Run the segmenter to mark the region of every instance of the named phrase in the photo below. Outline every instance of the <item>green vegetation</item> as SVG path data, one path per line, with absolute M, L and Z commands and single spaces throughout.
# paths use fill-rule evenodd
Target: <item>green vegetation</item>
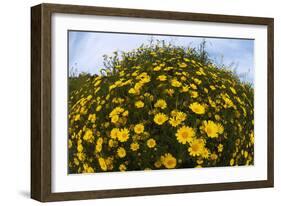
M 199 48 L 185 48 L 159 42 L 155 44 L 143 45 L 139 48 L 129 52 L 117 53 L 110 57 L 104 55 L 104 67 L 99 75 L 92 76 L 88 74 L 70 77 L 69 84 L 69 173 L 86 173 L 110 171 L 126 171 L 136 170 L 186 168 L 221 166 L 250 165 L 254 163 L 254 117 L 253 110 L 254 92 L 251 85 L 241 82 L 237 76 L 223 66 L 218 68 L 208 56 L 203 42 Z

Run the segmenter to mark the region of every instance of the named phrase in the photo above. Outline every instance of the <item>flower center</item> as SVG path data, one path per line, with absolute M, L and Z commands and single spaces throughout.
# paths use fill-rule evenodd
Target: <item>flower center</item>
M 175 162 L 171 159 L 170 160 L 169 159 L 167 163 L 169 164 L 167 165 L 173 165 L 174 163 Z
M 182 135 L 183 138 L 186 139 L 187 139 L 188 135 L 189 136 L 188 132 L 183 132 Z
M 195 152 L 199 151 L 199 145 L 197 144 L 193 144 L 192 146 L 192 150 Z
M 208 134 L 213 134 L 213 129 L 211 127 L 207 127 L 206 129 Z

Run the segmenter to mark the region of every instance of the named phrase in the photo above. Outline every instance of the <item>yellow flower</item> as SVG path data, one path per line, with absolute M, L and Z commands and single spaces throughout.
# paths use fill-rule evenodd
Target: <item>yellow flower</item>
M 204 148 L 201 154 L 201 155 L 204 159 L 208 159 L 210 154 L 210 151 L 206 148 Z
M 119 119 L 119 116 L 117 115 L 115 115 L 111 117 L 111 122 L 113 123 L 117 123 Z
M 172 117 L 169 119 L 169 123 L 174 127 L 177 127 L 180 123 L 181 125 L 181 121 L 176 117 Z
M 180 78 L 183 82 L 187 80 L 188 79 L 184 76 L 183 76 Z
M 87 114 L 87 109 L 84 107 L 83 106 L 80 110 L 80 114 L 84 115 Z
M 107 171 L 107 166 L 105 160 L 101 157 L 98 159 L 100 167 L 103 171 Z
M 144 83 L 139 82 L 135 84 L 134 88 L 137 92 L 138 91 L 142 88 L 143 84 Z
M 101 110 L 102 108 L 101 104 L 100 106 L 99 104 L 96 108 L 96 110 L 97 112 Z
M 203 121 L 203 129 L 208 136 L 208 137 L 213 138 L 217 138 L 219 133 L 219 128 L 216 123 L 212 122 L 214 121 L 208 120 L 210 121 Z
M 167 89 L 166 91 L 169 96 L 172 96 L 174 93 L 174 89 Z
M 186 114 L 183 112 L 176 112 L 176 118 L 181 121 L 184 121 L 186 118 Z
M 165 123 L 168 119 L 168 118 L 165 114 L 161 113 L 159 113 L 155 115 L 154 118 L 154 122 L 159 125 L 161 125 Z
M 111 149 L 114 145 L 114 142 L 111 138 L 108 142 L 108 145 Z
M 94 171 L 95 170 L 91 167 L 87 165 L 89 164 L 85 164 L 83 165 L 84 171 L 82 172 L 87 173 L 93 173 Z
M 157 100 L 157 101 L 154 105 L 154 107 L 164 109 L 167 107 L 167 104 L 165 100 L 161 99 Z
M 169 169 L 175 168 L 177 164 L 177 162 L 176 158 L 171 155 L 170 153 L 167 153 L 163 156 L 161 156 L 161 161 L 164 166 Z
M 138 134 L 139 134 L 143 133 L 144 129 L 144 128 L 143 124 L 136 124 L 134 128 L 135 133 Z
M 197 98 L 198 96 L 198 92 L 194 91 L 191 92 L 191 97 L 193 98 Z
M 110 94 L 107 94 L 105 99 L 108 100 L 110 99 Z
M 68 147 L 69 149 L 72 148 L 72 144 L 73 145 L 71 140 L 69 138 L 68 143 Z
M 142 73 L 138 76 L 135 78 L 141 81 L 138 81 L 143 84 L 146 83 L 150 82 L 150 80 L 151 80 L 149 75 L 145 72 Z
M 182 123 L 186 118 L 186 114 L 182 112 L 179 112 L 175 110 L 174 109 L 171 113 L 172 117 L 170 118 L 169 123 L 174 127 L 175 127 Z
M 124 70 L 123 72 L 122 70 L 119 74 L 120 76 L 124 76 L 125 74 Z
M 224 145 L 220 144 L 217 146 L 218 152 L 222 152 L 223 150 L 223 146 Z
M 156 145 L 156 141 L 153 139 L 151 138 L 147 140 L 147 146 L 150 148 L 154 148 Z
M 120 164 L 119 169 L 121 171 L 126 171 L 127 168 L 126 167 L 124 164 Z
M 130 94 L 138 94 L 140 92 L 134 88 L 130 88 L 128 92 Z
M 244 157 L 247 158 L 249 153 L 247 152 L 249 151 L 245 151 L 244 153 Z
M 117 128 L 113 128 L 110 133 L 110 136 L 112 139 L 116 139 L 118 137 L 119 129 Z
M 199 165 L 203 164 L 204 161 L 201 159 L 200 159 L 196 161 L 198 165 L 199 163 Z
M 139 101 L 135 102 L 135 107 L 138 108 L 143 108 L 144 107 L 144 103 L 142 101 Z
M 150 82 L 151 79 L 150 76 L 146 76 L 140 80 L 140 84 L 141 82 L 142 84 Z
M 199 85 L 203 82 L 202 81 L 196 78 L 195 77 L 194 82 L 198 85 Z
M 77 149 L 78 152 L 82 152 L 83 150 L 83 146 L 80 144 L 78 144 Z
M 113 109 L 109 115 L 109 117 L 111 117 L 112 119 L 113 116 L 121 114 L 123 111 L 124 113 L 124 109 L 121 107 L 115 107 L 117 108 Z
M 229 108 L 234 106 L 234 105 L 232 101 L 227 94 L 223 93 L 222 95 L 221 93 L 221 96 L 225 103 L 224 108 Z
M 215 118 L 218 122 L 221 118 L 220 116 L 216 114 L 215 117 Z
M 118 104 L 122 104 L 125 100 L 122 98 L 114 98 L 113 97 L 112 102 Z
M 79 164 L 79 160 L 76 158 L 74 158 L 74 163 L 77 167 Z
M 85 157 L 85 154 L 80 152 L 76 154 L 78 155 L 77 156 L 80 161 L 84 161 Z
M 133 151 L 137 151 L 139 148 L 139 144 L 135 142 L 136 143 L 131 143 L 130 145 L 130 149 Z
M 184 63 L 180 63 L 178 64 L 180 68 L 184 68 L 187 67 L 187 64 L 183 62 Z
M 184 92 L 188 92 L 189 90 L 189 86 L 183 86 L 181 91 Z
M 119 147 L 117 151 L 117 155 L 121 158 L 124 158 L 126 155 L 126 151 L 123 147 Z
M 107 167 L 108 170 L 112 170 L 113 168 L 113 157 L 109 157 L 105 160 Z
M 174 87 L 181 87 L 182 85 L 183 84 L 176 79 L 172 79 L 171 81 L 171 85 Z
M 98 93 L 99 90 L 100 92 L 100 87 L 96 88 L 98 89 L 95 89 L 94 93 L 96 93 L 94 94 Z
M 215 90 L 216 88 L 212 85 L 210 86 L 211 90 Z
M 95 148 L 96 150 L 96 152 L 101 152 L 102 148 L 102 145 L 101 144 L 97 144 Z
M 201 139 L 196 139 L 190 142 L 190 147 L 189 145 L 188 151 L 191 156 L 200 156 L 204 149 L 205 144 L 203 140 Z
M 95 82 L 94 86 L 97 87 L 101 82 L 101 80 L 99 80 Z
M 250 134 L 250 141 L 253 145 L 254 143 L 254 134 L 253 130 Z
M 212 160 L 216 160 L 218 157 L 216 153 L 212 153 L 210 156 L 211 161 Z
M 120 129 L 117 134 L 117 137 L 120 142 L 126 142 L 129 138 L 129 130 L 126 128 L 122 129 Z
M 189 108 L 195 113 L 198 114 L 204 114 L 205 112 L 205 107 L 197 102 L 193 102 L 195 103 L 190 104 Z
M 83 138 L 85 141 L 89 141 L 93 136 L 93 134 L 92 130 L 88 129 L 87 129 L 83 137 Z
M 90 96 L 86 96 L 88 97 L 86 98 L 88 101 L 92 99 L 92 95 L 88 95 Z
M 88 120 L 92 122 L 93 124 L 96 120 L 96 114 L 91 114 L 88 116 Z
M 156 168 L 160 168 L 162 164 L 161 161 L 160 162 L 159 160 L 155 162 L 154 165 Z
M 162 69 L 161 68 L 160 66 L 157 66 L 153 68 L 154 71 L 158 71 Z
M 195 132 L 193 128 L 186 126 L 182 126 L 181 128 L 177 130 L 176 136 L 179 143 L 186 144 L 188 142 L 192 142 L 194 135 L 195 137 Z
M 116 85 L 114 84 L 109 86 L 109 91 L 110 91 L 116 88 Z
M 190 84 L 190 87 L 195 90 L 197 89 L 197 86 L 194 84 Z
M 222 134 L 224 132 L 224 128 L 219 122 L 217 125 L 219 134 Z
M 236 90 L 232 87 L 230 87 L 230 91 L 231 90 L 233 94 L 237 94 Z
M 100 137 L 100 139 L 99 137 L 96 143 L 100 145 L 103 144 L 103 138 Z
M 230 166 L 233 166 L 235 161 L 233 158 L 230 160 Z
M 133 78 L 134 77 L 138 75 L 138 71 L 136 71 L 132 73 Z
M 74 121 L 76 121 L 80 120 L 80 114 L 78 114 L 74 116 Z
M 122 113 L 123 118 L 124 117 L 127 117 L 129 113 L 129 111 L 127 109 L 126 111 Z
M 225 103 L 224 107 L 227 108 L 233 107 L 234 105 L 232 101 L 233 100 L 231 100 L 228 98 L 224 98 Z
M 168 71 L 173 70 L 173 67 L 168 67 L 164 68 L 164 71 Z
M 167 80 L 167 76 L 165 75 L 159 75 L 157 79 L 160 81 L 166 81 Z

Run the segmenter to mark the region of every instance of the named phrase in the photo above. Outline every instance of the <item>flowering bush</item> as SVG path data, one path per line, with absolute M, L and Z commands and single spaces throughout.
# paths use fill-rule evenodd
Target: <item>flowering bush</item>
M 253 89 L 250 85 L 243 83 L 231 72 L 223 68 L 219 68 L 209 60 L 201 56 L 196 49 L 157 44 L 155 45 L 143 46 L 133 51 L 115 55 L 105 60 L 105 66 L 100 75 L 88 76 L 80 86 L 70 92 L 69 97 L 69 143 L 69 173 L 86 173 L 110 171 L 121 171 L 184 168 L 244 165 L 252 165 L 254 160 L 254 138 Z

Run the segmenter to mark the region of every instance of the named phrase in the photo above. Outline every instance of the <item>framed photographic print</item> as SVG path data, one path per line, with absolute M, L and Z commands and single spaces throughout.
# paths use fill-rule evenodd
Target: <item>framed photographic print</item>
M 273 19 L 269 18 L 159 11 L 49 4 L 41 4 L 31 8 L 31 93 L 31 126 L 31 197 L 42 202 L 68 200 L 196 192 L 273 187 L 274 172 L 273 157 Z

